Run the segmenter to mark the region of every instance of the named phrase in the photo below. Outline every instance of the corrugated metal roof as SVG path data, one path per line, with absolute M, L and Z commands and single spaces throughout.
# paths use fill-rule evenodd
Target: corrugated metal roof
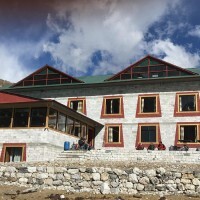
M 78 77 L 78 79 L 84 81 L 86 83 L 98 83 L 105 82 L 103 81 L 111 77 L 113 75 L 97 75 L 95 76 L 88 76 Z

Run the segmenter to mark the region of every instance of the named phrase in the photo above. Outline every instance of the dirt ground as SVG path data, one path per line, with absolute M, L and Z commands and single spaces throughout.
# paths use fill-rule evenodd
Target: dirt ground
M 158 199 L 165 200 L 196 200 L 200 199 L 200 198 L 194 197 L 189 197 L 184 195 L 180 195 L 166 196 L 161 198 L 157 195 L 148 195 L 142 196 L 144 195 L 139 195 L 134 197 L 134 195 L 97 195 L 86 193 L 66 193 L 65 191 L 53 190 L 38 190 L 35 192 L 24 194 L 19 194 L 21 193 L 19 192 L 24 190 L 25 188 L 13 186 L 0 186 L 0 199 L 5 200 L 13 200 L 11 199 L 18 200 L 61 200 L 60 195 L 64 195 L 65 199 L 62 200 L 92 200 L 134 200 L 138 199 L 145 200 L 160 200 Z M 19 193 L 15 195 L 14 193 Z M 11 194 L 6 194 L 6 193 L 10 193 Z

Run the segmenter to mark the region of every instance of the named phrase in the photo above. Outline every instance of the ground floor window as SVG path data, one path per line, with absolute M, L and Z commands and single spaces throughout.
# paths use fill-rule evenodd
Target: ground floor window
M 7 143 L 3 144 L 3 146 L 1 156 L 1 161 L 4 162 L 17 162 L 26 161 L 26 144 L 18 143 Z
M 122 126 L 121 124 L 107 124 L 105 127 L 105 134 L 104 139 L 105 137 L 104 146 L 109 147 L 123 147 L 124 145 L 123 137 Z
M 139 143 L 143 144 L 146 148 L 147 147 L 152 143 L 157 145 L 161 140 L 160 127 L 159 123 L 139 123 L 138 126 L 136 141 L 135 146 L 138 146 Z
M 200 139 L 199 127 L 200 125 L 199 123 L 193 123 L 187 122 L 189 123 L 177 123 L 176 135 L 175 140 L 175 145 L 181 145 L 186 144 L 190 147 L 192 148 L 199 147 Z
M 156 142 L 157 134 L 156 126 L 141 126 L 141 142 Z

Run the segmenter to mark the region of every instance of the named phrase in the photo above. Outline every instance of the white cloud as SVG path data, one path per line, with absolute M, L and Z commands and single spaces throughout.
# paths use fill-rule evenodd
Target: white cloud
M 0 45 L 0 57 L 1 63 L 0 68 L 1 74 L 0 78 L 6 80 L 11 81 L 9 82 L 14 82 L 18 81 L 23 78 L 28 74 L 28 72 L 20 61 L 19 61 L 18 57 L 7 50 L 9 49 L 2 45 Z
M 72 69 L 78 75 L 87 72 L 92 65 L 91 57 L 98 50 L 110 53 L 110 59 L 104 60 L 97 65 L 93 71 L 95 74 L 99 72 L 106 73 L 116 72 L 118 68 L 126 66 L 135 58 L 143 56 L 145 47 L 144 34 L 147 33 L 149 27 L 157 21 L 171 9 L 175 7 L 175 4 L 180 1 L 156 0 L 147 1 L 145 0 L 135 1 L 131 0 L 123 1 L 118 0 L 114 1 L 109 0 L 103 1 L 94 0 L 90 1 L 82 0 L 82 1 L 77 0 L 73 1 L 70 1 L 70 3 L 57 5 L 57 16 L 49 15 L 47 20 L 47 24 L 55 33 L 59 34 L 59 41 L 53 42 L 49 42 L 44 45 L 44 51 L 48 52 L 52 55 L 53 59 L 67 67 L 64 70 L 68 72 Z M 63 22 L 65 22 L 69 25 L 68 28 L 63 29 Z
M 195 26 L 196 27 L 192 30 L 188 32 L 190 33 L 187 33 L 192 36 L 200 37 L 200 25 L 199 25 Z
M 194 54 L 187 52 L 187 50 L 182 46 L 174 44 L 170 39 L 165 39 L 167 40 L 157 40 L 151 43 L 150 43 L 149 47 L 152 51 L 152 54 L 163 57 L 163 61 L 164 60 L 168 62 L 184 68 L 190 68 L 199 66 L 200 62 L 200 55 L 196 53 Z

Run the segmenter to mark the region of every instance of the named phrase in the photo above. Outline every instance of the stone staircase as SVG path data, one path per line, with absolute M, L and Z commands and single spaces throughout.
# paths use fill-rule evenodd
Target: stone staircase
M 165 162 L 188 163 L 191 163 L 200 164 L 200 151 L 186 151 L 188 152 L 182 151 L 154 151 L 140 150 L 142 151 L 134 150 L 107 150 L 103 149 L 101 150 L 82 151 L 80 150 L 70 150 L 61 152 L 56 159 L 57 160 L 89 160 L 96 161 L 94 160 L 111 161 L 131 161 L 135 162 L 139 161 L 158 162 L 160 161 Z
M 77 150 L 66 150 L 68 151 L 64 151 L 59 154 L 56 160 L 78 160 L 85 159 L 87 156 L 87 151 Z

